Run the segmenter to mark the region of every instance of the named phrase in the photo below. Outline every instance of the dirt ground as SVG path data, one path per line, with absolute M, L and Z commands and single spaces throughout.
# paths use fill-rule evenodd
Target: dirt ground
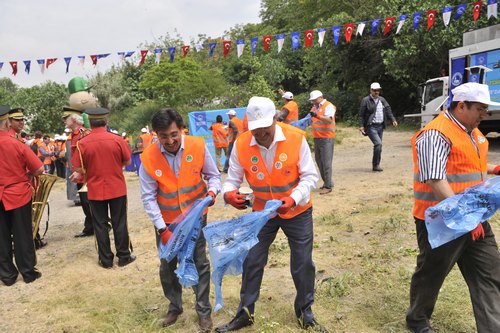
M 409 279 L 415 263 L 416 245 L 411 216 L 412 200 L 412 160 L 409 142 L 412 131 L 388 131 L 384 133 L 382 162 L 383 172 L 374 174 L 371 170 L 372 145 L 368 138 L 361 136 L 354 128 L 341 128 L 343 142 L 335 146 L 334 163 L 334 190 L 330 195 L 320 196 L 317 189 L 313 195 L 315 223 L 315 244 L 314 257 L 317 273 L 316 302 L 313 308 L 319 321 L 332 332 L 404 332 L 404 312 L 406 308 Z M 50 225 L 46 237 L 48 246 L 38 251 L 38 268 L 43 274 L 42 278 L 31 284 L 25 284 L 21 278 L 11 288 L 0 284 L 0 332 L 195 332 L 197 328 L 192 291 L 186 291 L 184 301 L 184 313 L 172 328 L 162 330 L 159 325 L 168 304 L 162 293 L 158 275 L 159 263 L 156 250 L 153 227 L 143 210 L 140 198 L 138 176 L 127 172 L 128 196 L 128 225 L 137 260 L 126 267 L 117 267 L 107 270 L 97 266 L 97 255 L 93 238 L 73 238 L 83 227 L 83 214 L 81 208 L 66 200 L 65 185 L 63 181 L 56 183 L 50 195 Z M 256 324 L 241 332 L 300 332 L 293 314 L 293 300 L 295 293 L 288 266 L 289 256 L 286 240 L 281 234 L 272 246 L 259 301 L 256 308 Z M 231 319 L 238 304 L 240 276 L 225 278 L 223 284 L 224 308 L 213 316 L 215 327 Z M 442 324 L 440 332 L 474 332 L 473 320 L 464 285 L 455 291 L 454 283 L 449 294 L 466 299 L 457 306 L 466 314 L 462 322 Z M 241 214 L 230 206 L 224 207 L 221 198 L 209 212 L 209 222 Z M 491 140 L 490 162 L 500 162 L 500 144 Z M 447 301 L 443 300 L 443 308 L 436 308 L 436 318 L 449 316 Z M 493 227 L 498 235 L 500 227 L 497 222 Z M 211 287 L 211 300 L 216 299 Z

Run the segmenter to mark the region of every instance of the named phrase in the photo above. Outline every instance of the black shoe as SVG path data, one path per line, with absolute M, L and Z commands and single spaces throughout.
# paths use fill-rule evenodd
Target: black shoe
M 302 324 L 301 327 L 302 328 L 306 330 L 309 330 L 310 327 L 314 332 L 327 333 L 329 332 L 313 318 L 311 321 Z M 300 319 L 299 322 L 300 324 Z
M 26 283 L 30 283 L 34 281 L 42 276 L 42 273 L 41 272 L 35 271 L 35 273 L 31 276 L 27 278 L 24 278 L 24 282 Z
M 418 328 L 414 328 L 409 326 L 407 326 L 410 331 L 414 333 L 436 333 L 433 329 L 428 326 Z
M 74 205 L 77 206 L 81 206 L 81 204 L 82 206 L 81 201 L 77 200 L 78 201 L 74 201 Z
M 111 264 L 106 264 L 102 262 L 99 260 L 98 264 L 103 268 L 107 269 L 111 269 L 113 267 L 113 263 L 111 261 Z
M 34 242 L 35 246 L 36 251 L 37 250 L 42 248 L 46 246 L 47 244 L 47 242 L 41 239 L 35 238 Z
M 82 232 L 74 236 L 75 238 L 88 237 L 95 235 L 93 234 L 95 233 L 91 233 L 83 232 L 82 230 Z
M 17 277 L 16 278 L 10 279 L 2 279 L 2 282 L 7 286 L 11 286 L 16 283 Z
M 374 166 L 372 170 L 372 171 L 377 172 L 381 172 L 384 170 L 379 166 Z
M 118 266 L 122 267 L 127 265 L 135 261 L 137 256 L 131 255 L 127 258 L 123 258 L 125 259 L 120 258 L 118 262 Z
M 220 326 L 215 329 L 215 331 L 220 333 L 238 330 L 244 327 L 250 326 L 254 323 L 253 316 L 251 317 L 247 317 L 249 316 L 245 313 L 232 319 L 230 322 L 224 325 Z

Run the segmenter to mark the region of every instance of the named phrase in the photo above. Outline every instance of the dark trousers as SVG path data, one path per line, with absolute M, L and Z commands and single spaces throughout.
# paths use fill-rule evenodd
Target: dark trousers
M 230 142 L 228 146 L 227 154 L 224 167 L 223 170 L 224 172 L 228 172 L 229 165 L 229 161 L 234 144 L 234 142 Z
M 131 256 L 131 247 L 127 224 L 127 196 L 120 197 L 102 201 L 90 200 L 90 205 L 93 214 L 94 228 L 98 249 L 99 261 L 104 266 L 112 266 L 114 256 L 111 250 L 108 225 L 108 208 L 111 217 L 111 221 L 114 237 L 116 252 L 117 257 L 125 261 Z
M 311 307 L 314 301 L 315 267 L 312 259 L 313 237 L 312 208 L 311 208 L 291 219 L 283 219 L 278 216 L 268 221 L 260 231 L 258 237 L 259 241 L 249 252 L 243 266 L 242 283 L 240 294 L 240 301 L 237 316 L 243 315 L 245 307 L 252 314 L 254 313 L 255 303 L 259 297 L 261 284 L 265 267 L 267 263 L 269 248 L 274 240 L 280 227 L 287 236 L 291 254 L 290 263 L 290 270 L 297 293 L 294 304 L 295 315 L 306 323 L 310 322 L 314 317 Z
M 54 162 L 56 169 L 56 175 L 61 178 L 65 178 L 66 176 L 66 169 L 65 162 L 60 159 L 56 159 Z
M 23 206 L 12 210 L 6 211 L 2 202 L 0 202 L 0 279 L 8 284 L 13 282 L 17 279 L 19 271 L 25 280 L 33 280 L 39 275 L 35 267 L 36 263 L 36 257 L 32 231 L 32 201 Z M 16 267 L 13 262 L 13 255 L 15 256 Z
M 210 287 L 210 265 L 206 253 L 206 240 L 201 230 L 197 241 L 193 256 L 195 264 L 199 277 L 198 285 L 192 286 L 196 299 L 195 309 L 199 316 L 206 316 L 210 315 L 212 310 L 209 299 Z M 183 311 L 182 300 L 182 288 L 175 273 L 177 266 L 177 258 L 174 258 L 171 262 L 161 259 L 159 272 L 161 284 L 166 298 L 170 301 L 168 312 L 180 313 Z M 157 244 L 161 241 L 160 237 L 155 231 Z M 201 225 L 206 226 L 206 215 Z
M 485 333 L 500 332 L 500 253 L 489 223 L 483 222 L 485 237 L 474 242 L 469 232 L 459 238 L 434 249 L 431 249 L 424 220 L 415 219 L 419 252 L 416 270 L 411 280 L 410 295 L 410 306 L 407 313 L 406 320 L 409 327 L 416 328 L 428 326 L 440 289 L 446 277 L 456 262 L 468 286 L 475 316 L 478 333 Z
M 85 216 L 83 233 L 89 234 L 93 234 L 94 230 L 92 218 L 92 211 L 89 202 L 88 197 L 88 193 L 86 192 L 78 192 L 80 200 L 81 206 Z M 83 186 L 83 184 L 77 184 L 77 189 L 80 190 Z
M 383 131 L 384 129 L 383 124 L 372 124 L 367 127 L 366 132 L 366 133 L 374 145 L 373 152 L 372 166 L 375 167 L 380 166 L 382 149 L 382 143 Z
M 332 173 L 332 168 L 334 148 L 334 138 L 314 138 L 314 144 L 315 160 L 320 172 L 321 177 L 324 183 L 324 187 L 329 189 L 333 188 Z

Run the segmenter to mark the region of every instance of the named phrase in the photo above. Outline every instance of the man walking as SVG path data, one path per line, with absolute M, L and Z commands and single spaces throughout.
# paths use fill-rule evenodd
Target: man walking
M 219 173 L 222 169 L 220 161 L 222 150 L 224 153 L 227 160 L 228 158 L 228 134 L 226 129 L 224 128 L 225 126 L 222 121 L 222 116 L 217 114 L 216 118 L 216 122 L 211 125 L 209 129 L 212 131 L 213 145 L 214 143 L 216 158 L 216 163 Z
M 375 172 L 379 172 L 383 171 L 380 165 L 382 149 L 382 138 L 385 127 L 385 121 L 389 118 L 395 128 L 398 124 L 392 113 L 391 107 L 385 99 L 380 95 L 381 87 L 378 82 L 373 82 L 370 87 L 370 95 L 363 98 L 359 112 L 359 129 L 362 135 L 368 135 L 374 146 L 373 150 L 372 169 Z
M 243 133 L 243 123 L 240 119 L 236 117 L 236 111 L 231 109 L 227 113 L 229 118 L 228 131 L 228 140 L 229 144 L 226 158 L 224 166 L 223 172 L 227 173 L 229 167 L 229 163 L 230 157 L 234 144 L 235 140 Z

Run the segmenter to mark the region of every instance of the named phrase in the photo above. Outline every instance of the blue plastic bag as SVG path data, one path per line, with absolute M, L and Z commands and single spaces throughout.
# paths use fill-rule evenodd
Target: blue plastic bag
M 302 130 L 306 130 L 308 126 L 312 125 L 311 124 L 311 115 L 310 113 L 305 116 L 305 117 L 301 119 L 290 123 L 290 125 L 294 126 Z
M 476 228 L 478 224 L 486 220 L 492 216 L 500 206 L 500 177 L 493 177 L 481 183 L 466 189 L 463 193 L 452 196 L 427 209 L 425 213 L 425 222 L 428 233 L 428 239 L 432 248 L 438 247 L 460 237 Z
M 213 311 L 216 312 L 222 308 L 223 304 L 221 285 L 224 274 L 238 275 L 242 273 L 243 263 L 249 251 L 254 245 L 258 243 L 258 234 L 267 221 L 277 215 L 276 211 L 283 203 L 279 200 L 271 200 L 266 203 L 264 210 L 254 212 L 228 220 L 218 221 L 212 223 L 203 228 L 203 231 L 208 244 L 210 257 L 213 269 L 211 279 L 215 286 L 216 304 Z
M 175 272 L 182 287 L 187 288 L 198 284 L 198 274 L 194 262 L 193 255 L 201 228 L 201 223 L 204 211 L 212 201 L 212 197 L 208 196 L 203 199 L 199 199 L 193 203 L 189 210 L 179 216 L 168 228 L 174 233 L 166 244 L 159 243 L 158 249 L 160 258 L 169 261 L 176 257 L 178 258 L 178 266 Z

